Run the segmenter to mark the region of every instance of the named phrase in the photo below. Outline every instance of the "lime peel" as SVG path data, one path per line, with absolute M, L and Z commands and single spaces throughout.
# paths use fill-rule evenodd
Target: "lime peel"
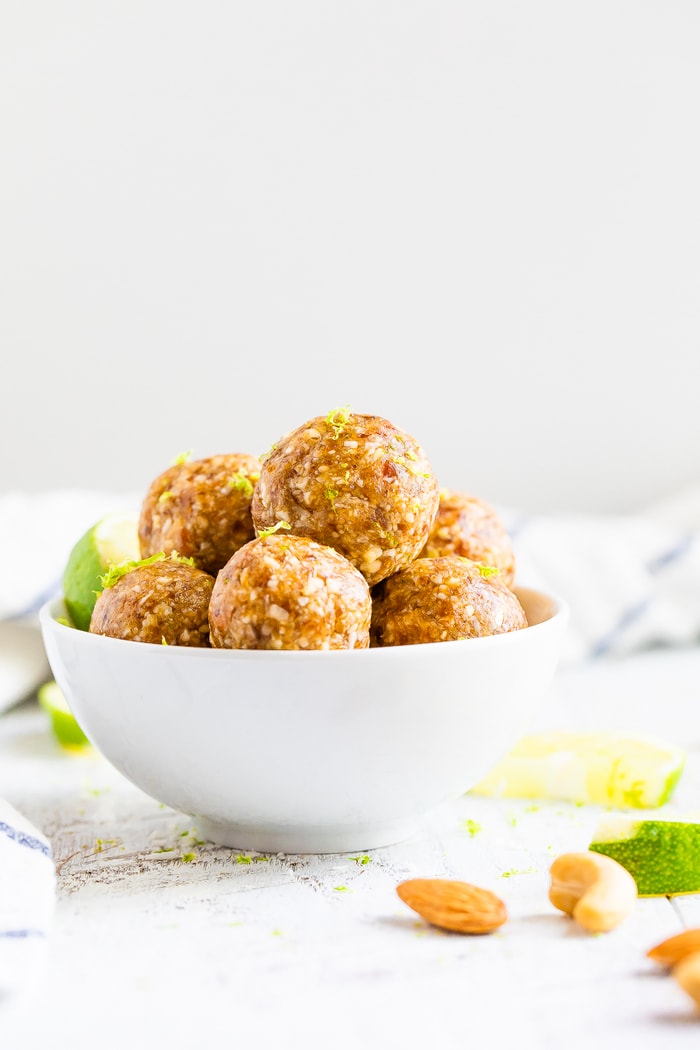
M 59 743 L 65 748 L 81 748 L 89 744 L 89 741 L 72 713 L 63 693 L 57 683 L 52 680 L 39 687 L 37 697 L 40 706 L 49 716 L 52 730 Z
M 598 824 L 589 847 L 591 851 L 610 856 L 628 870 L 635 879 L 640 897 L 669 896 L 700 892 L 700 822 L 678 819 L 641 819 L 625 813 L 605 816 Z
M 104 516 L 91 526 L 76 542 L 69 553 L 63 573 L 62 588 L 67 612 L 74 626 L 82 630 L 88 631 L 96 598 L 102 588 L 101 578 L 112 565 L 140 557 L 138 533 L 138 514 L 134 512 L 114 512 Z

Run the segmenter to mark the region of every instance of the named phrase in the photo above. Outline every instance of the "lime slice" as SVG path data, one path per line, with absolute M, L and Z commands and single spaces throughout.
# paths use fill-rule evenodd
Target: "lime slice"
M 37 694 L 39 704 L 48 713 L 53 731 L 59 742 L 63 747 L 82 747 L 88 744 L 88 740 L 72 713 L 66 700 L 60 688 L 55 681 L 49 681 L 40 687 Z
M 595 832 L 589 849 L 613 858 L 631 873 L 637 883 L 639 895 L 646 897 L 700 892 L 700 823 L 677 820 L 640 820 L 628 815 L 610 815 L 602 819 Z
M 685 760 L 685 750 L 669 742 L 648 735 L 622 735 L 609 732 L 576 733 L 556 731 L 527 736 L 472 789 L 473 794 L 500 797 L 555 799 L 577 803 L 594 803 L 616 808 L 655 808 L 669 800 L 681 775 Z
M 116 512 L 102 518 L 81 537 L 70 551 L 63 575 L 63 592 L 66 608 L 74 625 L 82 630 L 88 630 L 97 595 L 102 588 L 101 577 L 107 573 L 111 566 L 139 559 L 140 555 L 138 536 L 138 513 Z

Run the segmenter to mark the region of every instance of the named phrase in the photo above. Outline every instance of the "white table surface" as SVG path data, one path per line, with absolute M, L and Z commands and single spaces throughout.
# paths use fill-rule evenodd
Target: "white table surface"
M 0 794 L 50 837 L 58 873 L 57 903 L 45 966 L 23 1008 L 0 1014 L 0 1046 L 5 1050 L 167 1047 L 508 1047 L 660 1050 L 700 1046 L 700 1013 L 675 982 L 646 959 L 646 949 L 684 926 L 700 925 L 700 897 L 643 899 L 623 926 L 606 935 L 588 936 L 548 903 L 548 867 L 556 853 L 586 848 L 599 808 L 462 797 L 440 810 L 412 840 L 360 856 L 256 856 L 200 842 L 192 820 L 156 803 L 128 783 L 91 749 L 83 753 L 65 752 L 54 742 L 44 714 L 32 700 L 0 716 Z M 661 651 L 559 671 L 535 728 L 599 728 L 655 732 L 688 748 L 688 765 L 667 813 L 700 810 L 700 648 Z M 413 876 L 448 876 L 492 888 L 505 900 L 510 918 L 500 931 L 484 938 L 449 934 L 426 925 L 397 898 L 395 886 Z M 466 821 L 476 821 L 482 829 L 471 834 Z

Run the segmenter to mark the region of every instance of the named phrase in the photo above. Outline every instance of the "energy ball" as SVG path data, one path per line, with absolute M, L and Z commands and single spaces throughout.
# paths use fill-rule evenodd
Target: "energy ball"
M 235 453 L 182 462 L 170 467 L 151 483 L 140 510 L 138 529 L 141 557 L 146 558 L 160 552 L 170 553 L 174 550 L 179 555 L 192 558 L 197 566 L 214 576 L 236 550 L 255 536 L 250 509 L 253 491 L 259 475 L 260 465 L 257 457 L 244 453 Z
M 372 590 L 373 608 L 371 630 L 371 646 L 392 646 L 473 638 L 513 631 L 527 626 L 525 613 L 515 593 L 508 588 L 496 571 L 457 556 L 451 555 L 433 558 L 421 558 L 382 582 Z
M 438 511 L 421 557 L 438 557 L 453 554 L 498 569 L 502 580 L 510 587 L 515 579 L 515 555 L 510 537 L 501 519 L 493 507 L 483 500 L 466 493 L 450 489 L 442 489 L 440 493 Z
M 180 560 L 162 558 L 146 564 L 139 564 L 121 574 L 110 587 L 108 579 L 95 604 L 89 627 L 91 633 L 140 642 L 195 647 L 209 647 L 208 609 L 215 578 L 201 570 Z
M 414 438 L 379 416 L 354 414 L 341 410 L 311 420 L 285 436 L 263 461 L 252 501 L 252 518 L 258 534 L 285 521 L 295 533 L 336 549 L 362 572 L 370 587 L 416 559 L 426 543 L 438 506 L 439 486 L 423 449 Z
M 355 649 L 368 647 L 371 606 L 369 587 L 362 574 L 335 550 L 304 537 L 273 534 L 255 539 L 237 551 L 217 576 L 211 599 L 209 613 L 212 646 L 220 648 L 249 649 Z

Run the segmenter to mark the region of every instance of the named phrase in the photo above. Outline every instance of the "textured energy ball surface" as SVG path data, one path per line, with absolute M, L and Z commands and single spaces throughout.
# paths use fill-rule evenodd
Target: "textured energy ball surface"
M 258 534 L 283 521 L 289 524 L 292 532 L 336 549 L 360 570 L 371 586 L 417 558 L 427 539 L 439 504 L 439 487 L 424 450 L 414 438 L 379 416 L 331 412 L 328 417 L 316 417 L 294 430 L 279 442 L 263 461 L 252 501 L 252 516 Z
M 371 606 L 369 587 L 360 572 L 335 550 L 304 537 L 277 533 L 251 541 L 234 554 L 217 576 L 212 595 L 209 613 L 212 646 L 222 648 L 251 649 L 351 649 L 368 647 Z
M 200 569 L 184 563 L 164 559 L 133 568 L 118 579 L 114 585 L 104 589 L 98 597 L 93 611 L 89 629 L 91 633 L 140 642 L 195 647 L 209 647 L 208 607 L 215 579 Z
M 155 479 L 151 484 L 141 506 L 138 529 L 141 557 L 146 558 L 160 552 L 171 553 L 174 549 L 180 556 L 193 558 L 198 567 L 214 575 L 237 549 L 254 537 L 254 529 L 250 510 L 253 491 L 259 474 L 260 464 L 256 457 L 245 453 L 232 453 L 173 465 Z
M 503 582 L 512 587 L 515 576 L 515 556 L 511 540 L 503 522 L 494 508 L 483 500 L 469 494 L 444 488 L 440 493 L 438 511 L 425 547 L 421 553 L 421 557 L 437 557 L 453 554 L 498 569 Z
M 370 642 L 374 646 L 394 646 L 472 638 L 503 633 L 527 627 L 527 622 L 524 611 L 516 595 L 503 583 L 498 574 L 484 569 L 477 564 L 456 556 L 445 556 L 434 558 L 421 558 L 379 584 L 372 591 L 373 607 Z

